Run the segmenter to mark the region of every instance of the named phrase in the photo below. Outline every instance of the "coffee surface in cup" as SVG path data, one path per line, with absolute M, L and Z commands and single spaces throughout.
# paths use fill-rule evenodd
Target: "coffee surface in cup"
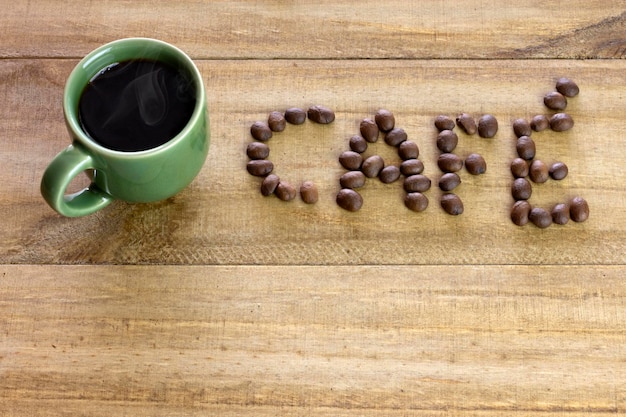
M 79 104 L 79 118 L 83 129 L 93 140 L 110 149 L 129 152 L 147 150 L 160 146 L 176 136 L 187 124 L 194 110 L 196 101 L 196 91 L 190 74 L 161 61 L 145 60 L 141 59 L 121 62 L 106 67 L 93 77 L 83 91 Z

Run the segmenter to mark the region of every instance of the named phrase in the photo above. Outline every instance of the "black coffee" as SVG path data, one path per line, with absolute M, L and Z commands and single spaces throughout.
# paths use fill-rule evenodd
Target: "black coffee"
M 79 119 L 84 130 L 93 140 L 110 149 L 122 151 L 138 151 L 150 149 L 163 144 L 177 135 L 186 125 L 194 111 L 196 100 L 196 92 L 190 74 L 163 62 L 148 60 L 132 60 L 110 65 L 99 72 L 89 83 L 83 91 L 79 104 Z

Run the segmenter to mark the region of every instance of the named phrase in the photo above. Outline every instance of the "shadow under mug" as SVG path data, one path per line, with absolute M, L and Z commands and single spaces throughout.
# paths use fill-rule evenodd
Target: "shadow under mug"
M 98 48 L 83 58 L 70 74 L 64 90 L 63 107 L 66 124 L 73 143 L 54 158 L 45 171 L 41 183 L 41 193 L 47 203 L 56 211 L 64 216 L 73 217 L 88 215 L 105 207 L 115 199 L 131 202 L 151 202 L 166 199 L 176 194 L 188 185 L 197 176 L 207 157 L 210 140 L 209 122 L 206 100 L 206 94 L 200 72 L 190 58 L 178 48 L 159 40 L 144 38 L 128 38 L 114 41 Z M 82 128 L 79 118 L 79 103 L 82 94 L 89 82 L 104 69 L 118 63 L 137 59 L 159 61 L 184 70 L 189 73 L 196 91 L 196 103 L 190 118 L 184 128 L 175 136 L 162 145 L 146 150 L 126 152 L 107 148 L 92 139 Z M 92 180 L 90 187 L 69 195 L 66 190 L 75 177 L 86 171 Z

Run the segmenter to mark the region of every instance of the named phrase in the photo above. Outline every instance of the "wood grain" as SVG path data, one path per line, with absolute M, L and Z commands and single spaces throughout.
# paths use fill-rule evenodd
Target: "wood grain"
M 0 345 L 0 410 L 3 415 L 54 415 L 108 415 L 129 412 L 139 415 L 355 415 L 487 415 L 600 415 L 623 412 L 626 406 L 624 359 L 626 288 L 620 267 L 432 266 L 412 267 L 130 267 L 3 266 L 0 293 L 0 321 L 3 341 Z
M 601 416 L 626 414 L 626 242 L 626 184 L 623 122 L 626 118 L 626 3 L 595 0 L 494 2 L 490 1 L 240 1 L 0 1 L 0 133 L 0 219 L 0 417 L 65 416 L 442 416 Z M 93 216 L 65 219 L 46 206 L 38 191 L 41 175 L 52 158 L 69 144 L 61 107 L 65 79 L 81 57 L 106 41 L 133 36 L 157 37 L 181 47 L 195 60 L 206 82 L 212 134 L 209 158 L 200 175 L 187 189 L 167 201 L 150 204 L 115 203 Z M 541 160 L 561 160 L 570 167 L 567 179 L 535 186 L 531 203 L 548 208 L 575 195 L 583 196 L 592 208 L 588 222 L 542 229 L 514 226 L 509 219 L 511 177 L 508 166 L 515 153 L 512 120 L 548 112 L 541 99 L 562 75 L 579 83 L 582 93 L 567 104 L 576 124 L 570 132 L 533 134 Z M 394 112 L 397 122 L 419 146 L 426 173 L 433 182 L 428 210 L 415 214 L 404 207 L 402 185 L 367 181 L 363 210 L 350 214 L 334 204 L 342 169 L 337 160 L 361 121 L 382 107 Z M 291 126 L 268 142 L 277 174 L 296 185 L 311 179 L 320 187 L 320 201 L 313 206 L 260 196 L 260 180 L 246 173 L 249 126 L 273 110 L 324 103 L 337 112 L 334 124 Z M 501 129 L 492 141 L 460 134 L 459 155 L 480 152 L 488 162 L 487 174 L 475 178 L 462 171 L 458 191 L 466 206 L 463 215 L 451 218 L 440 209 L 433 120 L 439 113 L 454 116 L 460 112 L 496 115 Z M 400 158 L 380 140 L 367 150 L 397 164 Z M 84 177 L 71 186 L 77 189 L 86 184 Z
M 238 58 L 304 58 L 308 59 L 415 58 L 622 58 L 626 49 L 624 1 L 580 0 L 564 2 L 537 0 L 511 3 L 480 0 L 465 1 L 461 4 L 437 0 L 410 2 L 400 0 L 386 1 L 368 0 L 357 3 L 331 0 L 309 1 L 180 1 L 176 2 L 71 0 L 62 2 L 47 0 L 13 2 L 2 0 L 0 22 L 3 38 L 3 46 L 0 57 L 24 58 L 49 57 L 81 57 L 101 44 L 121 37 L 142 36 L 159 38 L 182 47 L 195 58 L 219 59 Z

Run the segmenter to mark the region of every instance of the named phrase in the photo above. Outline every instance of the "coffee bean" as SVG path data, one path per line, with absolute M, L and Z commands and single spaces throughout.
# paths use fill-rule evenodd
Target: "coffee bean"
M 342 188 L 349 188 L 353 189 L 362 187 L 365 185 L 366 179 L 365 175 L 360 171 L 349 171 L 345 173 L 340 177 L 340 184 Z
M 273 134 L 271 130 L 267 124 L 263 122 L 258 121 L 253 123 L 250 129 L 251 134 L 254 139 L 261 141 L 267 141 L 271 138 Z
M 544 115 L 537 115 L 532 118 L 530 123 L 531 129 L 538 132 L 542 131 L 546 129 L 550 126 L 549 119 Z
M 557 132 L 561 132 L 566 131 L 572 128 L 574 124 L 574 122 L 572 118 L 569 114 L 565 113 L 555 113 L 549 120 L 550 126 L 553 131 Z
M 486 161 L 481 155 L 476 153 L 472 153 L 466 157 L 465 161 L 465 165 L 466 169 L 470 174 L 475 175 L 480 175 L 485 173 L 487 168 Z
M 440 131 L 446 130 L 450 130 L 454 129 L 455 125 L 455 122 L 449 117 L 445 115 L 438 115 L 435 119 L 434 123 L 436 128 Z
M 388 145 L 396 147 L 400 145 L 403 142 L 407 140 L 407 135 L 403 128 L 394 128 L 387 132 L 385 136 L 385 141 Z
M 268 174 L 263 180 L 261 186 L 261 192 L 265 197 L 269 196 L 273 194 L 280 181 L 280 179 L 277 175 L 273 174 Z
M 498 130 L 498 124 L 497 119 L 493 116 L 488 114 L 481 117 L 478 122 L 478 133 L 480 137 L 485 138 L 491 138 L 495 136 Z
M 431 180 L 427 177 L 421 174 L 417 174 L 405 178 L 404 183 L 404 190 L 407 192 L 425 192 L 431 188 Z
M 552 178 L 556 180 L 561 180 L 565 178 L 568 174 L 568 168 L 566 164 L 562 162 L 555 162 L 550 166 L 549 173 Z
M 544 103 L 547 108 L 554 110 L 564 110 L 567 106 L 567 100 L 565 96 L 560 93 L 555 91 L 548 93 L 544 96 Z
M 421 174 L 424 170 L 424 165 L 422 161 L 417 159 L 408 159 L 403 161 L 400 167 L 401 173 L 406 176 L 409 176 L 417 174 Z
M 523 119 L 516 119 L 513 123 L 513 129 L 515 134 L 518 138 L 522 136 L 530 136 L 532 132 L 531 126 L 527 120 Z
M 477 130 L 476 122 L 472 116 L 466 113 L 461 113 L 456 119 L 456 123 L 466 134 L 471 135 L 476 134 Z
M 339 162 L 345 169 L 350 170 L 358 170 L 361 166 L 363 160 L 362 155 L 358 153 L 353 151 L 344 151 L 339 157 Z
M 398 154 L 402 160 L 407 160 L 414 159 L 418 158 L 419 154 L 419 147 L 415 142 L 407 140 L 407 141 L 402 142 L 399 146 L 398 150 Z
M 267 175 L 271 173 L 274 167 L 272 162 L 268 160 L 263 159 L 261 160 L 252 160 L 247 163 L 247 168 L 248 172 L 252 175 L 261 177 Z
M 511 163 L 511 171 L 512 175 L 516 178 L 523 178 L 529 175 L 529 166 L 527 161 L 521 158 L 515 158 Z
M 519 200 L 514 203 L 512 207 L 510 216 L 513 223 L 519 226 L 523 226 L 528 223 L 529 219 L 529 214 L 531 210 L 531 205 L 525 200 Z
M 560 203 L 555 205 L 551 211 L 552 220 L 554 224 L 565 225 L 569 220 L 569 208 L 566 204 Z
M 532 187 L 530 183 L 527 179 L 523 178 L 518 178 L 514 180 L 511 188 L 512 196 L 515 200 L 527 200 L 531 197 L 532 193 Z
M 284 115 L 287 122 L 294 125 L 300 125 L 305 122 L 307 117 L 307 113 L 301 108 L 294 107 L 286 110 Z
M 587 220 L 590 212 L 589 207 L 587 201 L 580 197 L 574 197 L 570 202 L 570 218 L 575 222 L 583 222 Z
M 406 194 L 404 201 L 406 207 L 413 211 L 417 212 L 421 212 L 425 210 L 428 206 L 429 202 L 428 198 L 423 194 L 418 192 L 412 192 Z
M 564 77 L 557 80 L 556 87 L 557 91 L 567 97 L 574 97 L 579 94 L 579 88 L 577 84 L 572 80 L 568 78 Z
M 246 152 L 249 158 L 255 160 L 266 159 L 269 155 L 270 150 L 268 146 L 261 142 L 252 142 L 248 144 Z
M 353 212 L 355 212 L 361 209 L 363 202 L 362 196 L 358 193 L 352 189 L 344 188 L 339 191 L 336 197 L 336 201 L 339 206 L 344 209 Z
M 349 145 L 351 150 L 358 153 L 363 153 L 367 150 L 368 146 L 367 142 L 363 137 L 358 135 L 355 135 L 350 138 Z
M 274 192 L 279 199 L 283 201 L 290 201 L 295 198 L 297 193 L 295 187 L 289 183 L 281 180 L 278 184 Z
M 463 166 L 463 161 L 458 155 L 451 153 L 444 153 L 439 155 L 437 163 L 441 171 L 446 172 L 456 172 L 460 170 Z
M 312 181 L 304 181 L 301 185 L 300 190 L 300 194 L 303 201 L 307 204 L 314 204 L 318 201 L 319 195 L 317 187 Z
M 530 210 L 529 217 L 529 221 L 539 228 L 545 228 L 549 227 L 552 223 L 552 217 L 550 213 L 546 210 L 538 207 L 535 207 Z
M 389 165 L 380 171 L 379 176 L 380 181 L 386 184 L 389 184 L 394 182 L 400 178 L 401 173 L 398 167 L 393 165 Z
M 522 136 L 517 139 L 516 148 L 518 154 L 520 158 L 527 160 L 531 160 L 535 157 L 536 153 L 536 146 L 534 140 L 527 136 Z
M 312 121 L 321 124 L 327 124 L 332 123 L 335 119 L 335 115 L 333 111 L 329 108 L 321 105 L 316 105 L 309 108 L 307 112 L 307 117 Z
M 366 177 L 370 178 L 374 178 L 378 176 L 380 172 L 384 167 L 384 162 L 383 158 L 378 155 L 373 155 L 364 160 L 361 167 L 361 170 Z
M 454 173 L 446 173 L 441 176 L 439 183 L 439 188 L 444 191 L 450 191 L 454 190 L 457 186 L 461 184 L 461 179 L 458 174 Z
M 529 171 L 529 176 L 531 180 L 535 183 L 545 183 L 549 178 L 549 170 L 547 166 L 543 161 L 536 159 L 530 164 Z
M 441 152 L 447 153 L 451 152 L 455 149 L 458 144 L 458 136 L 454 131 L 450 130 L 442 130 L 437 136 L 436 144 L 438 148 Z
M 286 120 L 283 114 L 277 111 L 274 111 L 269 114 L 268 119 L 268 125 L 270 129 L 274 132 L 281 132 L 285 130 L 286 126 Z
M 459 215 L 463 213 L 464 207 L 462 201 L 456 194 L 450 193 L 445 193 L 441 198 L 441 206 L 445 212 L 451 215 Z
M 361 120 L 360 127 L 360 131 L 361 135 L 367 142 L 374 143 L 378 140 L 379 130 L 378 126 L 374 120 L 368 118 Z
M 395 118 L 393 114 L 389 111 L 384 109 L 379 109 L 375 115 L 375 121 L 380 131 L 385 132 L 389 132 L 394 128 L 395 124 Z

